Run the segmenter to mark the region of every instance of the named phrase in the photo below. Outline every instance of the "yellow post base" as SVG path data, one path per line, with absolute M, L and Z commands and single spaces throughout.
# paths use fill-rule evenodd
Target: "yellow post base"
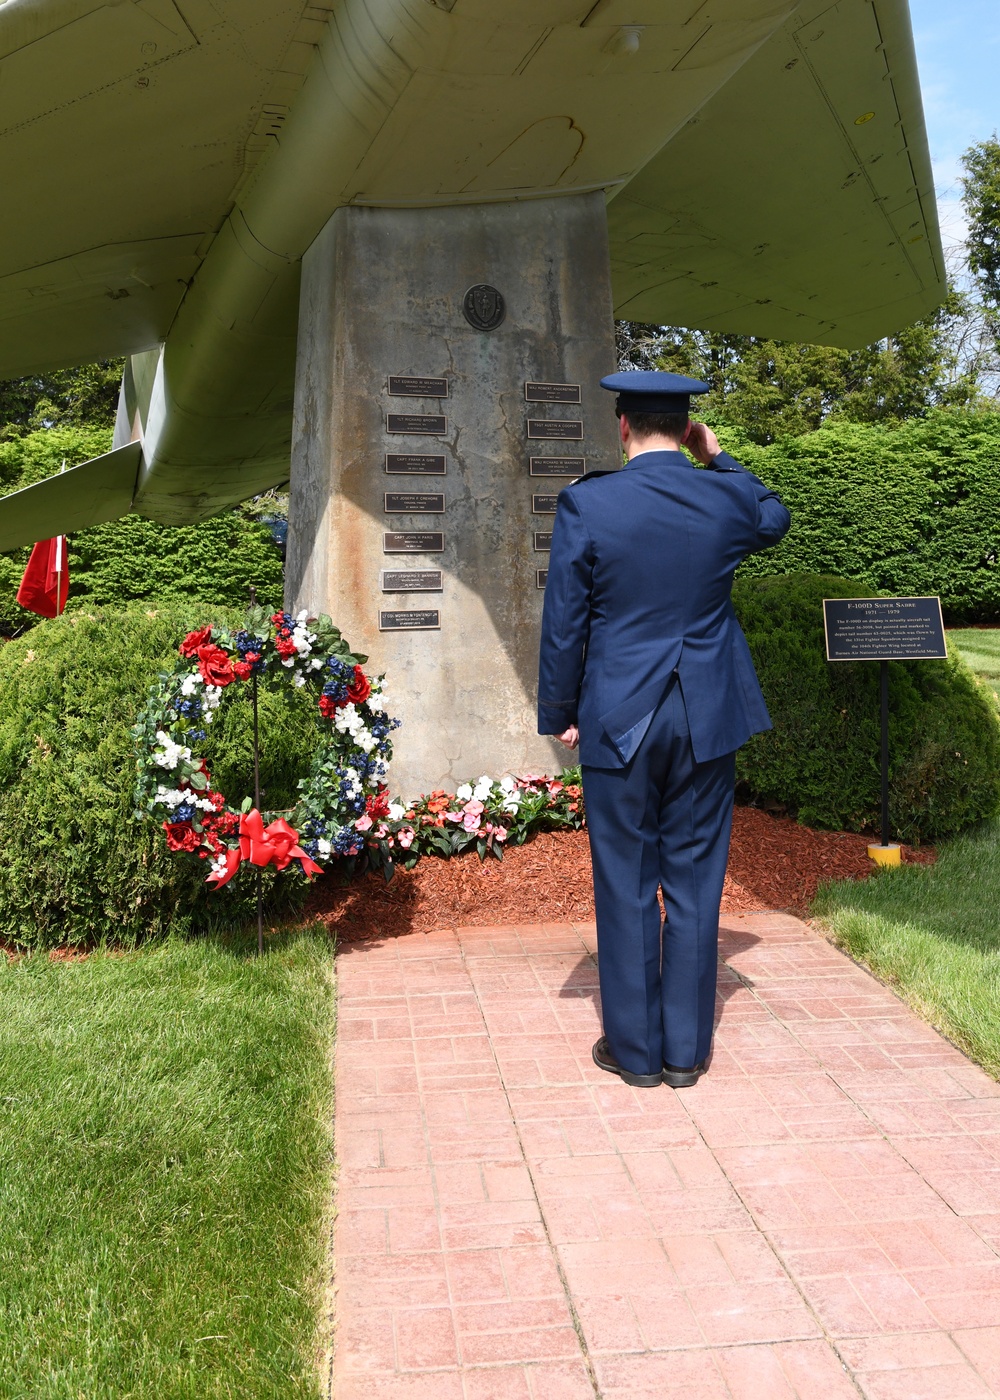
M 901 847 L 897 844 L 891 844 L 884 846 L 878 843 L 868 845 L 867 850 L 868 856 L 877 864 L 883 866 L 899 866 L 901 862 Z

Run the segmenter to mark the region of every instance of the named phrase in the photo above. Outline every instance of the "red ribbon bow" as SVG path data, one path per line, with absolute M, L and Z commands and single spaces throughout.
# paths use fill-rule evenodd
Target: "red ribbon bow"
M 242 861 L 247 860 L 259 868 L 272 864 L 279 870 L 283 870 L 296 858 L 300 860 L 304 874 L 308 877 L 322 873 L 322 868 L 309 858 L 305 851 L 298 846 L 298 832 L 281 817 L 264 827 L 261 814 L 255 807 L 241 817 L 239 829 L 239 847 L 228 849 L 225 859 L 225 870 L 220 874 L 211 874 L 206 881 L 219 889 L 233 877 Z

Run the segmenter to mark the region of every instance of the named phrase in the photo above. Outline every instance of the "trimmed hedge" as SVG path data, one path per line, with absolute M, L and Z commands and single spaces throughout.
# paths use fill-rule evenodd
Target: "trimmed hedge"
M 858 580 L 872 590 L 901 595 L 940 595 L 948 621 L 1000 621 L 1000 411 L 940 411 L 891 427 L 835 421 L 812 433 L 761 447 L 748 442 L 738 431 L 718 426 L 725 446 L 782 496 L 792 515 L 792 527 L 781 545 L 747 561 L 740 576 L 811 572 L 836 574 Z
M 829 664 L 825 659 L 822 598 L 875 596 L 853 581 L 832 576 L 803 574 L 737 580 L 733 596 L 774 724 L 774 730 L 754 737 L 737 755 L 737 779 L 751 799 L 776 801 L 788 807 L 806 824 L 834 829 L 875 830 L 880 815 L 880 712 L 879 665 L 873 662 Z M 957 656 L 945 661 L 890 663 L 890 812 L 895 834 L 908 842 L 938 840 L 1000 810 L 1000 720 L 990 694 Z
M 136 600 L 158 605 L 189 600 L 207 609 L 246 606 L 250 585 L 256 586 L 259 601 L 270 609 L 282 606 L 283 568 L 281 554 L 267 525 L 243 511 L 227 510 L 194 526 L 167 527 L 133 514 L 71 535 L 69 552 L 70 584 L 69 609 L 122 606 Z M 110 430 L 70 426 L 36 432 L 0 444 L 0 492 L 8 493 L 59 472 L 63 459 L 71 466 L 109 450 L 111 438 Z M 0 631 L 11 633 L 37 624 L 37 616 L 18 607 L 16 593 L 29 553 L 27 548 L 0 556 Z
M 221 892 L 207 891 L 201 866 L 167 854 L 163 833 L 150 822 L 134 819 L 136 759 L 132 729 L 151 683 L 189 629 L 201 624 L 238 625 L 239 615 L 208 611 L 199 604 L 174 604 L 148 611 L 142 607 L 73 614 L 42 622 L 23 638 L 0 645 L 0 928 L 4 938 L 24 947 L 87 944 L 107 939 L 126 944 L 176 931 L 196 931 L 217 923 L 241 922 L 255 911 L 253 881 L 237 878 Z M 298 696 L 284 689 L 278 699 L 261 690 L 264 801 L 278 807 L 294 793 L 296 779 L 308 771 L 315 721 Z M 249 703 L 233 702 L 221 709 L 218 728 L 202 748 L 214 776 L 230 795 L 253 793 Z M 271 911 L 296 907 L 306 888 L 302 880 L 284 878 L 274 883 L 270 871 L 265 874 Z

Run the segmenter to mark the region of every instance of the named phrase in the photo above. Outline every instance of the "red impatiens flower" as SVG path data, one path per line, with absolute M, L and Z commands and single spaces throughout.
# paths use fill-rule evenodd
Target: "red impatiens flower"
M 384 785 L 380 785 L 377 794 L 367 796 L 366 801 L 366 810 L 368 815 L 374 819 L 389 817 L 389 801 L 388 790 Z
M 228 686 L 235 678 L 233 668 L 229 655 L 222 647 L 212 644 L 197 647 L 198 668 L 206 684 L 221 687 Z
M 245 681 L 252 675 L 253 666 L 246 661 L 240 661 L 233 664 L 233 670 L 235 675 L 238 680 Z
M 185 657 L 191 657 L 195 655 L 199 648 L 210 642 L 212 629 L 210 624 L 190 633 L 184 639 L 179 648 L 179 653 Z
M 348 701 L 355 704 L 360 704 L 367 700 L 371 693 L 371 684 L 360 666 L 355 665 L 354 670 L 354 678 L 348 687 Z
M 201 835 L 194 830 L 190 821 L 185 822 L 163 822 L 163 828 L 165 832 L 168 849 L 173 852 L 182 851 L 195 852 L 201 843 Z

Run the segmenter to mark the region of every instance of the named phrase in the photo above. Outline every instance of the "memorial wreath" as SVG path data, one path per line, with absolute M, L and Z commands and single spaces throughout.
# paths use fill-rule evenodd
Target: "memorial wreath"
M 279 871 L 294 864 L 308 877 L 321 873 L 328 860 L 365 854 L 372 865 L 391 864 L 385 842 L 376 838 L 404 810 L 389 802 L 384 779 L 392 752 L 390 734 L 400 723 L 386 714 L 383 677 L 369 678 L 362 669 L 367 657 L 355 655 L 329 618 L 251 609 L 244 629 L 232 632 L 206 625 L 184 637 L 172 670 L 157 678 L 134 730 L 138 751 L 137 815 L 162 824 L 168 850 L 210 862 L 208 882 L 217 889 L 227 884 L 245 860 L 258 869 L 272 864 Z M 260 812 L 248 796 L 237 805 L 213 786 L 207 763 L 196 753 L 222 700 L 248 682 L 255 688 L 263 678 L 270 687 L 281 684 L 314 690 L 324 725 L 308 774 L 297 782 L 301 795 L 292 812 Z

